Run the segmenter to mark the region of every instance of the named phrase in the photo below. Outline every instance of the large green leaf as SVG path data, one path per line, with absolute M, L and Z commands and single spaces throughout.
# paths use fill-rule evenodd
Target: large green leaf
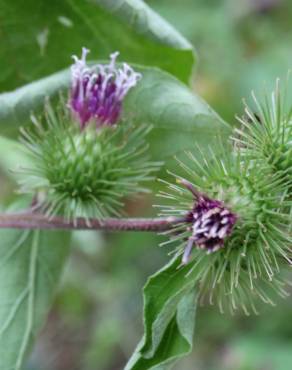
M 168 71 L 186 82 L 190 76 L 194 62 L 194 52 L 190 43 L 186 40 L 169 24 L 151 9 L 141 0 L 27 0 L 12 1 L 8 0 L 0 0 L 0 22 L 1 26 L 0 41 L 1 45 L 0 52 L 0 91 L 8 90 L 55 72 L 69 65 L 72 54 L 80 54 L 82 45 L 88 47 L 91 51 L 91 58 L 96 59 L 108 58 L 111 52 L 117 50 L 121 51 L 121 58 L 129 62 L 157 66 Z
M 228 136 L 230 132 L 230 127 L 200 98 L 185 85 L 171 75 L 156 68 L 137 66 L 135 67 L 142 72 L 143 77 L 135 89 L 131 91 L 125 103 L 125 115 L 132 120 L 153 125 L 153 129 L 150 135 L 150 150 L 154 158 L 159 160 L 167 157 L 171 157 L 181 151 L 193 148 L 196 142 L 201 146 L 210 145 L 216 141 L 218 136 Z M 53 96 L 62 89 L 69 86 L 70 77 L 68 70 L 53 75 L 27 85 L 12 92 L 0 94 L 0 129 L 2 134 L 6 134 L 12 130 L 27 123 L 31 111 L 40 109 L 45 96 Z
M 174 77 L 157 69 L 144 67 L 141 70 L 143 77 L 141 81 L 129 96 L 126 102 L 126 113 L 136 121 L 148 123 L 153 125 L 153 129 L 150 135 L 151 152 L 155 159 L 170 158 L 182 151 L 194 149 L 196 143 L 202 147 L 209 145 L 216 144 L 218 137 L 227 138 L 230 133 L 230 127 L 194 92 Z
M 196 296 L 194 288 L 195 283 L 191 275 L 187 275 L 191 267 L 187 266 L 179 268 L 181 257 L 176 257 L 167 265 L 151 277 L 149 279 L 144 289 L 144 322 L 145 332 L 144 337 L 126 366 L 126 370 L 145 370 L 149 369 L 162 370 L 167 369 L 175 363 L 179 358 L 184 356 L 190 352 L 192 347 L 195 320 L 196 304 Z
M 146 35 L 155 40 L 178 49 L 192 49 L 192 45 L 183 36 L 158 14 L 149 7 L 144 1 L 136 0 L 93 0 L 94 3 L 99 5 L 113 14 L 127 24 L 138 33 Z
M 0 233 L 0 314 L 0 370 L 20 370 L 34 339 L 42 326 L 52 302 L 61 271 L 69 251 L 69 234 L 61 231 L 50 231 L 10 230 L 2 229 Z

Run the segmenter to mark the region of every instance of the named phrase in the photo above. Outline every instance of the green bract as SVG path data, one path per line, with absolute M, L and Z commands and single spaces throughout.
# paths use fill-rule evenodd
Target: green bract
M 250 107 L 246 106 L 246 116 L 241 119 L 242 127 L 238 132 L 239 136 L 234 140 L 239 143 L 241 152 L 250 158 L 261 159 L 263 167 L 268 166 L 271 172 L 276 174 L 281 177 L 288 187 L 290 193 L 292 190 L 292 112 L 291 105 L 288 101 L 288 96 L 287 92 L 281 92 L 279 81 L 277 81 L 275 90 L 272 92 L 271 97 L 266 97 L 260 102 L 253 93 L 253 98 L 255 105 L 255 113 Z
M 275 293 L 285 297 L 287 294 L 283 287 L 286 283 L 284 270 L 291 264 L 291 238 L 288 233 L 289 217 L 285 212 L 288 203 L 283 197 L 285 187 L 278 175 L 261 172 L 261 161 L 250 160 L 230 148 L 219 158 L 211 151 L 203 163 L 197 160 L 194 155 L 189 154 L 190 162 L 186 165 L 180 162 L 181 167 L 186 171 L 188 181 L 201 193 L 205 194 L 208 198 L 220 201 L 232 212 L 238 217 L 230 235 L 226 237 L 224 244 L 220 249 L 212 253 L 208 253 L 194 245 L 192 255 L 192 268 L 188 274 L 192 274 L 198 285 L 200 300 L 218 304 L 222 312 L 227 305 L 232 312 L 241 306 L 247 314 L 251 310 L 258 312 L 255 303 L 258 298 L 267 303 L 273 304 L 273 297 Z M 173 230 L 176 234 L 169 240 L 180 243 L 177 249 L 181 254 L 186 247 L 187 240 L 191 237 L 195 221 L 190 218 L 195 202 L 190 191 L 179 185 L 169 184 L 170 191 L 161 195 L 174 202 L 174 205 L 167 205 L 162 207 L 162 214 L 176 216 L 187 216 L 186 221 Z
M 122 122 L 114 126 L 103 126 L 96 129 L 94 122 L 83 129 L 71 116 L 63 102 L 55 112 L 48 102 L 45 107 L 45 114 L 42 122 L 33 116 L 34 128 L 27 130 L 22 130 L 23 141 L 32 157 L 32 167 L 25 171 L 26 177 L 22 183 L 21 191 L 27 193 L 43 192 L 45 196 L 43 207 L 49 215 L 62 214 L 69 220 L 73 220 L 77 217 L 103 217 L 107 215 L 118 215 L 122 204 L 122 198 L 133 193 L 143 192 L 147 190 L 139 184 L 152 178 L 149 174 L 158 169 L 159 163 L 149 162 L 146 150 L 145 137 L 151 128 L 145 126 L 133 127 L 129 124 Z

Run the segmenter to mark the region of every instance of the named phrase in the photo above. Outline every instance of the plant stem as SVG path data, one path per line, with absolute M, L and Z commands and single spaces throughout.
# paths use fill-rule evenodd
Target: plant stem
M 48 217 L 39 213 L 25 212 L 24 213 L 0 214 L 0 228 L 36 229 L 59 229 L 92 230 L 124 231 L 154 231 L 152 232 L 166 231 L 171 229 L 176 225 L 180 223 L 185 222 L 185 218 L 177 218 L 173 217 L 161 218 L 120 218 L 90 219 L 78 218 L 74 221 L 67 221 L 60 217 Z

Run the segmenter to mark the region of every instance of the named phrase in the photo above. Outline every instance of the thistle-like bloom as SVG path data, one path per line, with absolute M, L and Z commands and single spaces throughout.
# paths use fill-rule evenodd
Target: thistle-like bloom
M 125 122 L 114 130 L 107 126 L 97 130 L 91 124 L 87 129 L 81 130 L 72 120 L 71 112 L 67 108 L 65 102 L 61 100 L 59 106 L 55 109 L 47 102 L 45 106 L 44 116 L 42 121 L 33 116 L 34 125 L 28 129 L 22 130 L 22 139 L 31 158 L 31 168 L 25 170 L 25 177 L 21 183 L 21 191 L 25 193 L 34 194 L 40 191 L 46 195 L 42 210 L 49 216 L 60 214 L 68 220 L 75 221 L 78 217 L 93 218 L 102 218 L 109 215 L 118 216 L 123 206 L 122 200 L 127 196 L 149 191 L 141 184 L 154 178 L 152 175 L 162 163 L 150 162 L 147 153 L 146 137 L 152 126 L 146 125 L 133 126 L 130 122 Z
M 91 121 L 94 121 L 97 127 L 116 124 L 120 119 L 122 110 L 122 103 L 129 90 L 136 85 L 142 74 L 136 72 L 125 62 L 121 68 L 116 67 L 116 59 L 119 53 L 117 52 L 110 55 L 110 64 L 104 65 L 100 64 L 93 68 L 89 67 L 86 62 L 86 57 L 89 50 L 83 47 L 81 60 L 77 56 L 73 56 L 75 63 L 71 66 L 72 84 L 69 105 L 73 114 L 80 123 L 82 129 Z
M 183 264 L 186 264 L 189 260 L 192 249 L 194 246 L 205 250 L 209 253 L 214 252 L 224 246 L 224 240 L 231 232 L 236 221 L 237 216 L 226 207 L 225 207 L 224 203 L 218 200 L 211 199 L 197 191 L 191 183 L 185 180 L 179 181 L 188 189 L 189 189 L 195 198 L 195 203 L 193 209 L 189 214 L 187 218 L 192 225 L 192 234 L 185 249 L 182 260 Z

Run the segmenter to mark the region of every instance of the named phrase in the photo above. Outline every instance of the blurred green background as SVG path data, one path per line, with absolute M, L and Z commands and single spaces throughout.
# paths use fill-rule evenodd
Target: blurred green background
M 167 248 L 156 248 L 163 237 L 145 233 L 108 234 L 92 232 L 75 232 L 73 240 L 73 253 L 67 266 L 57 298 L 46 325 L 27 366 L 28 370 L 117 370 L 122 368 L 142 334 L 142 298 L 141 289 L 149 275 L 158 269 L 167 259 Z M 146 2 L 168 20 L 195 45 L 199 58 L 199 62 L 191 85 L 226 121 L 236 124 L 235 114 L 242 115 L 242 98 L 248 98 L 252 89 L 261 92 L 265 82 L 268 87 L 273 85 L 276 77 L 284 77 L 291 66 L 292 56 L 292 0 L 151 0 Z M 292 298 L 285 301 L 279 301 L 276 307 L 261 307 L 262 315 L 247 317 L 239 315 L 232 317 L 218 313 L 217 308 L 205 307 L 199 309 L 193 354 L 176 366 L 175 370 L 288 370 L 292 368 L 292 322 L 291 318 Z M 151 204 L 158 202 L 150 197 L 127 205 L 131 216 L 154 214 Z M 1 203 L 13 197 L 11 184 L 3 172 L 0 176 L 1 186 Z

